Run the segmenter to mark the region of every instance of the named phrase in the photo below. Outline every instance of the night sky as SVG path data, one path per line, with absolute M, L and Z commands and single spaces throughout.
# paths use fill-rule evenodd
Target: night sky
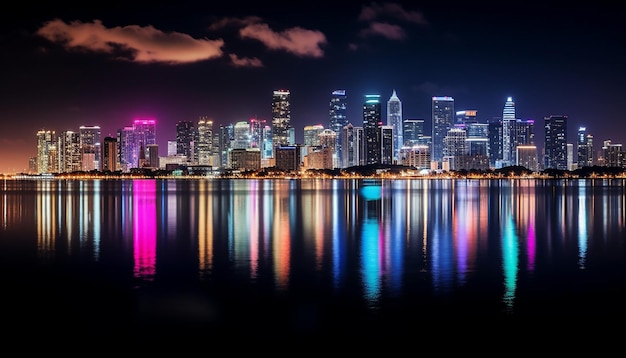
M 291 90 L 292 120 L 298 143 L 303 141 L 303 126 L 317 124 L 327 127 L 330 93 L 337 88 L 348 91 L 348 120 L 355 125 L 362 125 L 362 106 L 365 94 L 380 94 L 385 104 L 394 89 L 403 104 L 403 117 L 425 119 L 429 131 L 432 96 L 453 96 L 456 110 L 476 109 L 482 122 L 501 115 L 507 96 L 514 97 L 518 119 L 535 119 L 535 140 L 540 151 L 543 146 L 543 118 L 550 115 L 568 115 L 568 142 L 575 143 L 578 126 L 586 126 L 589 134 L 593 134 L 596 154 L 604 140 L 626 144 L 626 121 L 623 117 L 622 99 L 626 97 L 626 23 L 617 3 L 605 1 L 565 3 L 418 1 L 386 2 L 288 2 L 184 1 L 91 2 L 84 9 L 72 3 L 54 2 L 43 6 L 26 2 L 1 13 L 0 55 L 0 173 L 22 172 L 28 169 L 28 158 L 36 155 L 36 132 L 41 129 L 77 131 L 80 125 L 100 125 L 103 139 L 140 117 L 156 118 L 160 155 L 166 155 L 167 141 L 175 139 L 175 124 L 182 120 L 197 121 L 200 115 L 212 118 L 215 127 L 256 117 L 271 122 L 271 99 L 273 89 Z

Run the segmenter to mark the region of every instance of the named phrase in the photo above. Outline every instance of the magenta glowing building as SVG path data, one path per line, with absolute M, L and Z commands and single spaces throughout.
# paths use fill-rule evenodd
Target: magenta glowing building
M 137 118 L 133 120 L 132 126 L 128 126 L 118 130 L 118 139 L 120 154 L 120 162 L 121 170 L 127 172 L 134 168 L 141 168 L 148 158 L 145 157 L 148 147 L 152 145 L 156 145 L 156 120 L 152 118 Z

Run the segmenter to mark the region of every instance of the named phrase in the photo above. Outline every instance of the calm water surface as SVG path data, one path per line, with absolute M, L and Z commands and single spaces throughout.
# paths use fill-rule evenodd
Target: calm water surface
M 597 328 L 598 322 L 626 319 L 626 183 L 623 179 L 547 180 L 532 179 L 474 180 L 332 180 L 328 179 L 274 180 L 138 180 L 90 180 L 4 181 L 0 196 L 0 252 L 5 322 L 16 334 L 65 335 L 167 337 L 173 335 L 216 336 L 338 336 L 376 337 L 431 332 L 475 332 L 487 323 L 495 331 L 527 325 L 586 331 Z

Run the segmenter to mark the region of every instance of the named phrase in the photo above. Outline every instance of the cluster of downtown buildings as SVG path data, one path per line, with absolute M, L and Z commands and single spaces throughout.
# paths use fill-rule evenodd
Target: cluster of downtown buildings
M 369 165 L 403 165 L 426 171 L 467 170 L 486 170 L 511 166 L 521 166 L 534 171 L 547 169 L 570 170 L 594 165 L 624 167 L 622 145 L 606 140 L 594 159 L 593 136 L 580 126 L 575 143 L 569 143 L 567 133 L 568 116 L 564 115 L 551 115 L 544 118 L 545 140 L 540 154 L 534 141 L 535 120 L 516 118 L 514 100 L 509 97 L 504 104 L 501 117 L 480 121 L 476 110 L 455 110 L 453 97 L 432 97 L 431 132 L 425 133 L 425 119 L 403 118 L 402 103 L 395 91 L 385 103 L 379 94 L 366 94 L 362 106 L 362 120 L 356 123 L 347 120 L 348 97 L 345 90 L 333 90 L 330 95 L 328 125 L 318 124 L 304 127 L 304 143 L 296 143 L 295 129 L 291 122 L 290 90 L 274 90 L 272 98 L 272 121 L 255 118 L 231 124 L 215 126 L 212 119 L 201 115 L 197 121 L 179 121 L 176 125 L 176 138 L 168 141 L 167 156 L 160 156 L 156 136 L 157 120 L 150 118 L 135 118 L 131 125 L 117 130 L 116 137 L 108 136 L 102 139 L 99 126 L 81 126 L 78 131 L 67 130 L 57 134 L 49 129 L 37 132 L 37 156 L 30 159 L 29 172 L 40 174 L 94 171 L 107 172 L 128 172 L 150 170 L 182 171 L 193 174 L 207 174 L 223 171 L 251 171 L 272 167 L 283 171 L 298 172 L 308 169 L 333 169 Z

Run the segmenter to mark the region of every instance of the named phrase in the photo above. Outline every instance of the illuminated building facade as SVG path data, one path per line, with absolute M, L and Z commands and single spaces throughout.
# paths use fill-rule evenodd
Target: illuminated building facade
M 291 131 L 291 117 L 290 94 L 290 90 L 274 90 L 272 100 L 272 138 L 274 147 L 282 145 L 289 145 L 294 143 L 290 143 Z
M 549 169 L 568 170 L 567 161 L 567 122 L 568 116 L 564 115 L 553 115 L 544 118 L 545 122 L 544 153 L 544 169 Z
M 176 154 L 185 156 L 189 162 L 194 162 L 194 150 L 195 128 L 195 124 L 191 121 L 179 121 L 176 125 Z
M 393 162 L 396 163 L 398 162 L 400 148 L 404 145 L 403 132 L 402 103 L 397 94 L 395 90 L 393 90 L 392 94 L 387 103 L 387 125 L 392 128 L 393 144 Z
M 365 164 L 381 164 L 381 147 L 380 128 L 382 124 L 381 121 L 381 108 L 380 95 L 376 94 L 369 94 L 365 96 L 365 102 L 363 105 L 363 125 L 365 140 L 365 145 L 364 160 Z
M 454 100 L 452 97 L 444 96 L 442 97 L 432 97 L 432 143 L 431 160 L 435 162 L 442 162 L 444 157 L 444 140 L 447 135 L 449 130 L 453 127 L 455 117 L 454 104 Z
M 70 173 L 82 170 L 82 166 L 80 142 L 80 137 L 79 132 L 68 130 L 61 133 L 58 144 L 59 146 L 60 172 Z
M 58 172 L 58 166 L 57 162 L 58 156 L 57 140 L 55 131 L 42 129 L 37 132 L 37 174 L 46 174 Z
M 502 125 L 502 142 L 503 166 L 509 166 L 515 164 L 515 147 L 514 128 L 516 121 L 515 103 L 512 97 L 508 97 L 503 108 Z
M 85 171 L 100 170 L 100 162 L 101 156 L 100 152 L 101 130 L 100 126 L 79 126 L 81 162 L 81 170 Z
M 577 164 L 578 168 L 590 167 L 594 165 L 593 156 L 593 135 L 587 133 L 586 127 L 579 127 L 577 138 Z
M 118 152 L 117 147 L 117 142 L 116 138 L 108 136 L 104 138 L 102 148 L 102 156 L 101 163 L 102 171 L 109 171 L 113 172 L 118 170 L 118 160 L 117 156 Z
M 194 149 L 195 153 L 194 156 L 197 160 L 196 164 L 201 166 L 212 165 L 213 135 L 213 121 L 205 116 L 201 116 L 197 122 L 194 144 Z
M 345 166 L 342 162 L 343 158 L 343 128 L 348 125 L 347 108 L 348 107 L 346 90 L 342 89 L 336 89 L 331 94 L 329 116 L 329 129 L 335 132 L 337 141 L 335 148 L 336 152 L 334 154 L 337 158 L 336 162 L 339 167 Z

